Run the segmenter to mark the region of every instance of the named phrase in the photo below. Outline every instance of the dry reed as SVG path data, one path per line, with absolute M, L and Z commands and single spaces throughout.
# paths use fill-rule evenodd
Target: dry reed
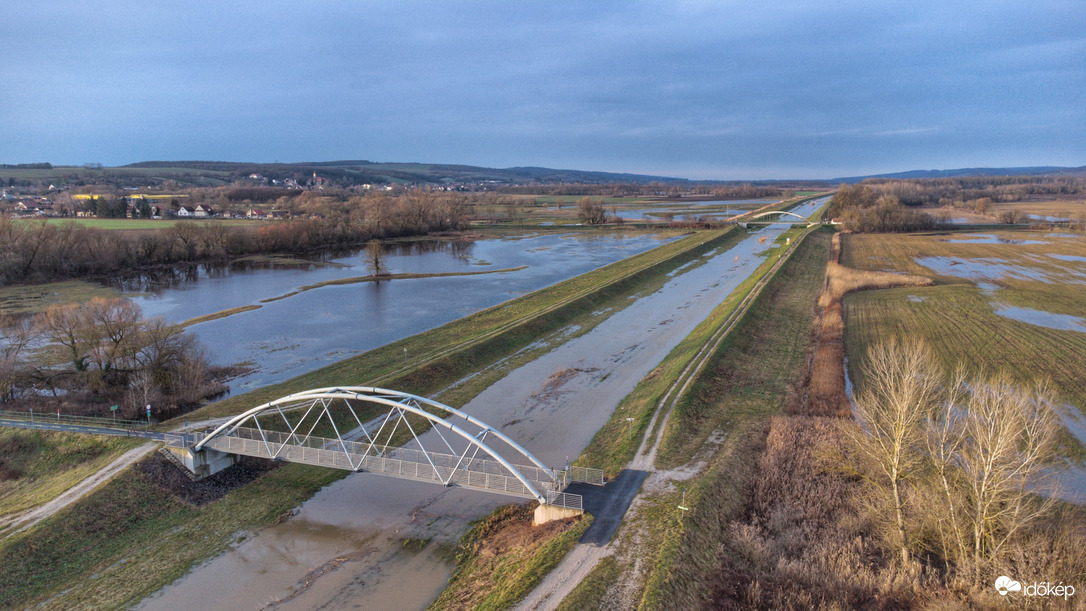
M 928 286 L 933 284 L 932 279 L 920 276 L 887 272 L 858 270 L 840 265 L 841 233 L 833 235 L 831 256 L 827 268 L 822 292 L 818 299 L 818 312 L 815 322 L 814 336 L 805 374 L 806 390 L 801 399 L 789 405 L 788 413 L 797 415 L 851 417 L 851 405 L 847 394 L 844 367 L 844 321 L 841 302 L 844 296 L 850 293 L 863 290 L 911 286 Z

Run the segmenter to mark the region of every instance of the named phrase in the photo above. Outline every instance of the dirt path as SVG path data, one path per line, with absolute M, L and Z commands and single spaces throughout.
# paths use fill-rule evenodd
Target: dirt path
M 44 504 L 17 514 L 0 517 L 0 537 L 7 537 L 23 532 L 87 495 L 101 485 L 154 450 L 161 442 L 153 441 L 127 451 L 98 471 Z M 187 423 L 173 432 L 180 432 L 199 429 L 220 424 L 229 418 L 215 418 L 209 420 Z
M 14 516 L 5 517 L 0 523 L 0 529 L 6 529 L 5 537 L 20 533 L 32 527 L 41 521 L 82 498 L 121 471 L 141 459 L 155 449 L 160 444 L 157 442 L 149 442 L 126 452 L 97 472 L 64 492 L 57 497 L 40 506 Z

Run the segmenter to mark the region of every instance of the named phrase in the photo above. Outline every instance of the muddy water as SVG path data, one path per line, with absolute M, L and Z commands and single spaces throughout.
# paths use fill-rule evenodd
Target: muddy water
M 181 606 L 241 609 L 279 608 L 290 609 L 409 609 L 425 607 L 440 592 L 454 568 L 438 554 L 439 544 L 455 542 L 470 521 L 511 500 L 505 497 L 363 474 L 353 474 L 325 488 L 300 507 L 295 517 L 258 533 L 140 604 L 142 609 L 173 609 Z M 688 267 L 653 294 L 640 298 L 584 335 L 571 340 L 508 375 L 462 408 L 505 432 L 548 464 L 560 466 L 580 453 L 619 401 L 763 261 L 755 254 L 768 249 L 785 226 L 771 226 L 729 250 L 705 255 L 705 265 Z M 419 553 L 403 549 L 404 538 L 434 539 Z

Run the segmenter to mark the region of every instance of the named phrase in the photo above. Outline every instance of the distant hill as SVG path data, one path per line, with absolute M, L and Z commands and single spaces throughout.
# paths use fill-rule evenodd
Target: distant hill
M 362 160 L 330 161 L 290 163 L 255 163 L 208 161 L 154 161 L 135 163 L 117 169 L 159 170 L 163 173 L 179 173 L 183 170 L 212 173 L 218 177 L 225 175 L 241 178 L 255 173 L 272 179 L 301 178 L 314 173 L 341 184 L 419 184 L 440 185 L 493 183 L 504 185 L 539 183 L 585 183 L 590 184 L 659 182 L 664 183 L 690 183 L 685 179 L 662 176 L 531 167 L 519 167 L 500 169 L 464 165 L 412 163 L 381 163 Z
M 1035 167 L 989 168 L 968 168 L 944 170 L 915 170 L 902 172 L 830 179 L 831 183 L 844 183 L 853 184 L 869 178 L 910 179 L 945 178 L 954 178 L 972 176 L 1010 176 L 1033 175 L 1057 175 L 1081 177 L 1086 176 L 1086 166 L 1076 167 L 1039 166 Z

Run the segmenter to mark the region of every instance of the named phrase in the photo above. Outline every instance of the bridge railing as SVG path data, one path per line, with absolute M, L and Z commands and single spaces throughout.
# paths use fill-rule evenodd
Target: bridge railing
M 573 465 L 567 470 L 555 470 L 555 475 L 560 481 L 564 481 L 568 483 L 578 482 L 602 486 L 606 484 L 603 470 Z
M 306 437 L 277 431 L 267 431 L 246 427 L 240 427 L 227 436 L 285 446 L 297 446 L 342 452 L 344 449 L 353 456 L 370 454 L 426 463 L 432 462 L 434 466 L 452 469 L 457 467 L 497 475 L 507 474 L 507 470 L 498 462 L 479 456 L 472 456 L 471 452 L 464 456 L 432 452 L 398 446 L 373 445 L 369 443 L 319 437 Z M 559 478 L 557 473 L 534 466 L 518 465 L 512 465 L 528 480 L 536 482 L 548 482 Z M 202 440 L 201 436 L 196 438 L 196 442 Z
M 62 414 L 47 412 L 0 410 L 0 420 L 7 420 L 31 422 L 46 422 L 66 424 L 89 425 L 108 427 L 146 428 L 150 425 L 144 420 L 131 420 L 84 416 Z

